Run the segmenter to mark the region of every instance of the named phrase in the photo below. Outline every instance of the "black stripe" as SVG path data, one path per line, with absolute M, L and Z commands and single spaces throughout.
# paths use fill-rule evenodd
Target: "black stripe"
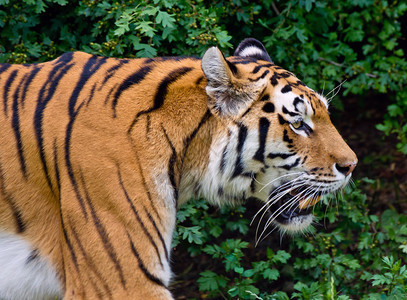
M 147 215 L 149 220 L 152 224 L 156 232 L 156 233 L 160 240 L 164 249 L 164 251 L 167 261 L 169 261 L 169 254 L 163 237 L 155 221 L 151 215 L 147 210 L 145 207 L 143 207 L 145 212 Z
M 137 113 L 130 126 L 127 133 L 130 133 L 138 119 L 141 115 L 146 114 L 158 109 L 163 105 L 165 98 L 167 94 L 169 85 L 177 80 L 189 72 L 194 69 L 187 67 L 183 67 L 173 71 L 166 76 L 160 83 L 154 98 L 154 102 L 152 107 L 146 110 L 141 111 Z
M 295 75 L 287 71 L 286 72 L 282 72 L 278 74 L 283 78 L 286 78 L 294 76 Z
M 23 89 L 21 102 L 23 107 L 24 107 L 26 97 L 28 93 L 29 92 L 27 92 L 30 85 L 37 74 L 41 69 L 40 67 L 36 66 L 33 67 L 35 68 L 31 71 L 29 76 L 24 85 L 24 89 Z
M 262 64 L 264 65 L 259 65 L 255 67 L 251 73 L 254 74 L 258 72 L 261 68 L 263 68 L 268 67 L 266 68 L 271 67 L 274 65 L 272 64 Z
M 283 105 L 282 109 L 283 113 L 287 114 L 291 116 L 297 116 L 301 114 L 298 113 L 289 111 L 284 105 Z
M 61 270 L 57 273 L 60 273 L 57 275 L 59 275 L 62 286 L 63 289 L 66 290 L 66 277 L 67 271 L 65 265 L 65 260 L 62 254 L 61 257 Z
M 75 113 L 75 106 L 77 102 L 77 100 L 81 91 L 87 82 L 98 70 L 104 63 L 106 63 L 107 58 L 100 58 L 95 55 L 92 55 L 88 60 L 84 66 L 80 77 L 73 91 L 69 100 L 69 115 L 72 117 Z
M 284 128 L 283 137 L 283 141 L 288 142 L 286 143 L 292 144 L 293 142 L 293 140 L 289 138 L 288 133 L 289 132 L 285 129 Z
M 11 67 L 11 64 L 0 64 L 0 74 L 1 74 L 6 71 Z
M 200 84 L 205 77 L 203 76 L 201 76 L 196 80 L 195 85 L 200 85 Z
M 68 248 L 73 260 L 74 266 L 76 270 L 78 278 L 81 283 L 82 280 L 81 275 L 82 273 L 80 272 L 76 254 L 73 248 L 71 240 L 68 237 L 67 231 L 65 225 L 64 219 L 63 219 L 61 210 L 60 209 L 60 213 L 62 228 L 63 232 L 66 243 L 68 246 Z M 62 262 L 64 267 L 64 271 L 62 275 L 63 275 L 65 280 L 66 280 L 66 275 L 67 271 L 65 268 L 64 255 L 62 255 Z M 67 226 L 71 227 L 71 230 L 73 226 L 68 223 L 67 222 Z M 73 271 L 69 270 L 70 274 L 71 273 Z M 63 284 L 66 285 L 66 282 Z M 69 220 L 69 215 L 68 218 Z
M 38 258 L 39 257 L 39 253 L 38 249 L 33 249 L 35 250 L 32 250 L 26 260 L 26 264 L 28 264 L 32 262 Z
M 150 203 L 153 210 L 161 225 L 162 221 L 161 218 L 154 204 L 155 204 L 155 201 L 153 201 L 151 194 L 147 186 L 147 185 L 143 172 L 140 162 L 139 157 L 136 156 L 136 158 L 142 181 L 143 186 L 145 190 Z
M 257 181 L 256 178 L 257 174 L 253 174 L 250 186 L 250 189 L 252 194 L 255 193 L 256 181 Z
M 149 272 L 146 267 L 134 245 L 129 234 L 127 232 L 128 240 L 129 238 L 130 247 L 132 252 L 136 258 L 138 262 L 138 265 L 140 269 L 146 277 L 148 279 L 154 283 L 165 288 L 167 288 L 165 284 L 158 278 Z
M 87 101 L 86 104 L 87 107 L 93 99 L 96 87 L 96 82 L 92 87 Z
M 116 88 L 117 88 L 118 84 L 117 82 L 110 90 L 105 98 L 104 102 L 105 106 L 107 104 L 109 100 L 111 95 Z
M 278 113 L 278 117 L 279 123 L 280 125 L 284 125 L 285 123 L 289 123 L 279 114 Z
M 19 108 L 19 99 L 21 88 L 28 76 L 26 73 L 17 88 L 15 92 L 13 97 L 12 114 L 12 126 L 14 133 L 15 136 L 17 149 L 20 165 L 24 178 L 27 179 L 27 175 L 26 166 L 25 160 L 23 152 L 23 147 L 21 137 L 20 125 Z
M 270 71 L 269 70 L 265 70 L 262 75 L 254 79 L 251 79 L 249 78 L 250 81 L 254 82 L 264 78 Z
M 71 118 L 67 126 L 65 140 L 65 162 L 67 169 L 68 175 L 80 206 L 83 214 L 86 220 L 88 215 L 86 210 L 84 201 L 79 191 L 78 184 L 74 175 L 74 174 L 71 162 L 70 151 L 70 145 L 73 127 L 76 117 L 77 113 L 79 112 L 82 105 L 81 103 L 81 105 L 76 112 Z
M 236 75 L 238 71 L 237 67 L 231 62 L 227 60 L 224 58 L 229 68 L 234 75 Z
M 34 126 L 37 142 L 39 152 L 43 170 L 46 178 L 47 183 L 51 191 L 54 193 L 46 162 L 44 145 L 43 144 L 43 127 L 42 129 L 44 111 L 48 103 L 52 98 L 62 77 L 69 71 L 73 64 L 66 64 L 67 54 L 63 54 L 55 63 L 55 67 L 49 72 L 48 78 L 40 90 L 35 111 L 34 118 Z M 72 52 L 70 58 L 73 59 Z
M 278 79 L 280 79 L 280 75 L 279 77 L 278 73 L 274 73 L 270 78 L 270 81 L 273 86 L 274 86 L 278 85 L 279 81 L 278 83 Z
M 58 191 L 60 191 L 61 185 L 60 180 L 60 176 L 58 164 L 57 142 L 55 138 L 53 145 L 54 147 L 54 162 L 55 176 L 57 184 Z
M 300 80 L 299 80 L 296 82 L 297 86 L 307 86 Z
M 118 64 L 110 68 L 106 71 L 106 75 L 100 87 L 100 90 L 106 82 L 114 75 L 116 71 L 122 67 L 123 65 L 128 63 L 130 61 L 123 59 L 121 60 L 120 60 Z
M 198 132 L 201 128 L 209 119 L 211 115 L 209 109 L 207 109 L 204 115 L 201 119 L 197 126 L 188 137 L 184 139 L 184 146 L 181 163 L 180 164 L 180 170 L 183 170 L 184 159 L 186 158 L 187 152 L 190 145 L 192 141 Z M 181 178 L 179 178 L 179 182 L 181 182 Z M 181 175 L 179 176 L 182 176 L 182 172 Z
M 60 194 L 58 198 L 59 202 L 59 211 L 61 222 L 61 226 L 64 238 L 67 245 L 73 261 L 74 265 L 79 273 L 79 269 L 75 252 L 74 252 L 72 244 L 69 238 L 65 227 L 65 223 L 64 218 L 62 212 L 62 205 L 60 196 Z M 56 140 L 54 140 L 54 164 L 57 182 L 58 189 L 60 192 L 60 186 L 61 188 L 60 181 L 60 174 L 58 164 L 58 155 L 57 151 Z M 62 275 L 65 276 L 65 273 Z
M 4 86 L 3 96 L 4 106 L 4 110 L 6 117 L 8 114 L 8 95 L 10 91 L 11 87 L 11 86 L 17 75 L 18 70 L 14 70 L 9 76 Z
M 131 208 L 133 213 L 134 214 L 144 233 L 148 238 L 151 244 L 155 250 L 156 254 L 159 259 L 159 263 L 163 269 L 163 264 L 162 262 L 160 253 L 156 243 L 155 242 L 152 236 L 146 227 L 140 216 L 138 211 L 134 205 L 132 200 L 129 195 L 124 185 L 120 171 L 119 166 L 117 166 L 117 173 L 119 181 L 120 186 L 125 196 L 125 197 Z M 162 241 L 162 247 L 164 250 L 167 259 L 168 261 L 168 253 L 167 253 L 165 244 L 163 238 Z
M 224 195 L 224 190 L 222 186 L 219 186 L 218 189 L 217 193 L 219 197 L 223 197 Z
M 110 298 L 112 298 L 112 293 L 109 287 L 106 283 L 106 279 L 103 278 L 102 274 L 98 271 L 97 266 L 94 262 L 91 256 L 89 257 L 85 250 L 81 241 L 78 234 L 74 228 L 71 224 L 70 228 L 73 236 L 89 268 L 97 277 Z M 92 281 L 94 287 L 97 288 L 95 283 Z M 70 224 L 74 223 L 70 219 Z
M 65 159 L 69 177 L 74 190 L 81 207 L 83 214 L 87 220 L 87 213 L 82 196 L 80 194 L 76 180 L 74 176 L 70 159 L 70 144 L 73 126 L 75 120 L 78 113 L 83 106 L 84 102 L 83 101 L 75 111 L 76 104 L 80 93 L 84 86 L 87 82 L 99 69 L 106 62 L 107 58 L 99 58 L 95 55 L 92 55 L 88 60 L 84 66 L 82 72 L 78 81 L 71 95 L 68 103 L 68 107 L 70 119 L 67 128 L 65 140 Z
M 299 162 L 300 162 L 301 158 L 297 158 L 294 163 L 290 164 L 291 165 L 286 165 L 278 166 L 278 168 L 282 168 L 288 170 L 292 169 L 294 167 L 298 166 Z
M 113 263 L 117 272 L 118 272 L 121 282 L 122 286 L 125 287 L 126 283 L 121 266 L 114 248 L 109 239 L 109 237 L 103 224 L 97 215 L 87 190 L 86 184 L 84 179 L 82 171 L 80 169 L 80 177 L 84 192 L 86 201 L 91 213 L 92 219 L 93 222 L 102 241 L 104 247 L 109 257 Z
M 233 172 L 232 178 L 233 178 L 243 173 L 243 169 L 242 154 L 244 144 L 246 140 L 248 134 L 248 130 L 247 127 L 240 123 L 239 128 L 238 140 L 237 151 L 237 157 L 235 165 L 234 174 Z
M 171 149 L 171 156 L 168 162 L 168 176 L 170 180 L 170 182 L 173 188 L 174 196 L 175 201 L 177 202 L 178 198 L 178 190 L 175 179 L 175 165 L 177 157 L 176 156 L 176 151 L 165 129 L 161 123 L 161 127 L 168 143 Z
M 182 170 L 184 159 L 187 153 L 190 144 L 200 129 L 206 121 L 210 118 L 211 114 L 209 110 L 210 109 L 207 109 L 204 115 L 201 119 L 197 126 L 188 137 L 184 139 L 184 147 L 181 164 L 181 170 Z
M 284 86 L 281 90 L 282 93 L 287 93 L 291 91 L 292 91 L 292 89 L 290 85 L 288 84 Z
M 26 229 L 26 225 L 24 221 L 23 220 L 21 212 L 19 208 L 17 207 L 15 199 L 6 191 L 5 183 L 5 179 L 2 166 L 0 163 L 0 193 L 2 197 L 7 203 L 9 205 L 16 223 L 17 229 L 17 233 L 23 233 Z
M 292 156 L 296 154 L 297 153 L 269 153 L 268 156 L 268 158 L 272 159 L 276 158 L 280 158 L 285 159 Z
M 147 76 L 150 71 L 151 73 L 152 67 L 150 66 L 145 66 L 125 79 L 120 85 L 117 90 L 115 94 L 112 102 L 113 116 L 116 117 L 116 109 L 118 102 L 118 100 L 121 95 L 124 91 L 137 84 L 141 82 Z
M 273 113 L 275 111 L 275 107 L 273 103 L 269 102 L 268 102 L 263 106 L 262 110 L 267 113 Z
M 71 61 L 72 61 L 73 55 L 74 57 L 74 52 L 67 52 L 63 54 L 58 58 L 58 59 L 53 62 L 54 65 L 57 65 L 61 63 L 67 63 Z
M 251 110 L 251 107 L 247 107 L 249 108 L 241 115 L 241 118 L 245 117 Z
M 222 154 L 220 162 L 220 169 L 221 173 L 224 173 L 224 170 L 226 166 L 226 158 L 228 142 L 227 142 L 222 152 Z M 228 136 L 228 140 L 229 142 L 229 138 Z
M 254 156 L 253 159 L 257 160 L 264 163 L 264 158 L 265 146 L 270 123 L 267 118 L 260 118 L 259 123 L 259 147 Z
M 149 139 L 149 136 L 151 124 L 151 119 L 149 115 L 147 115 L 146 120 L 146 139 Z
M 296 111 L 300 111 L 299 110 L 297 107 L 297 105 L 301 103 L 304 104 L 304 102 L 301 98 L 297 97 L 296 97 L 293 102 L 293 106 L 294 106 Z

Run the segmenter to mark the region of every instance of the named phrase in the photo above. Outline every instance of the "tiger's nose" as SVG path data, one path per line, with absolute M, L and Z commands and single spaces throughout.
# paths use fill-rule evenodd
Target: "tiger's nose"
M 357 161 L 353 161 L 355 162 L 340 164 L 342 163 L 335 163 L 335 167 L 338 171 L 346 176 L 347 176 L 351 173 L 352 173 L 355 168 L 357 164 Z

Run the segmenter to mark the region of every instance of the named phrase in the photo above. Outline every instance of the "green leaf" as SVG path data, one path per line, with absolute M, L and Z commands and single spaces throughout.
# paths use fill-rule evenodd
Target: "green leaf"
M 390 284 L 392 280 L 383 275 L 373 275 L 371 279 L 373 280 L 372 285 L 374 286 L 386 284 Z
M 243 277 L 252 277 L 254 275 L 255 271 L 252 269 L 247 269 L 249 270 L 245 270 L 242 274 Z
M 159 9 L 159 7 L 150 6 L 146 6 L 142 11 L 140 14 L 140 16 L 154 16 L 158 13 Z
M 197 281 L 199 284 L 199 289 L 202 291 L 213 291 L 221 289 L 226 287 L 228 281 L 225 277 L 221 276 L 219 276 L 215 273 L 211 271 L 208 270 L 200 273 L 200 277 Z
M 278 250 L 276 254 L 273 256 L 272 260 L 273 262 L 285 264 L 291 256 L 292 255 L 283 250 Z
M 268 269 L 263 272 L 263 276 L 265 279 L 272 280 L 277 280 L 279 278 L 280 274 L 278 270 L 276 269 Z
M 143 34 L 149 37 L 153 37 L 155 34 L 155 33 L 157 30 L 151 26 L 149 25 L 154 23 L 150 21 L 140 21 L 142 22 L 137 22 L 136 26 L 136 30 L 138 30 Z
M 363 39 L 365 34 L 363 30 L 348 30 L 348 31 L 345 36 L 345 41 L 354 42 L 361 42 Z
M 219 31 L 221 32 L 217 32 L 215 35 L 218 41 L 220 46 L 223 48 L 227 48 L 233 46 L 229 42 L 232 37 L 229 35 L 227 31 Z
M 157 23 L 161 23 L 164 27 L 175 28 L 175 22 L 176 20 L 170 15 L 166 12 L 158 11 L 158 13 L 156 17 L 156 21 Z
M 180 226 L 179 229 L 179 233 L 182 234 L 182 237 L 184 240 L 187 239 L 189 243 L 201 244 L 203 243 L 202 238 L 202 233 L 200 232 L 201 228 L 202 227 L 196 226 L 188 227 L 184 227 Z

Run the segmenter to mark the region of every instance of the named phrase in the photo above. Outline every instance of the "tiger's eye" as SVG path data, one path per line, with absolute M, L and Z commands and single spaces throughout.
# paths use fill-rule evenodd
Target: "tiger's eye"
M 303 123 L 302 121 L 297 121 L 290 124 L 294 127 L 292 128 L 299 129 L 301 126 L 302 128 Z

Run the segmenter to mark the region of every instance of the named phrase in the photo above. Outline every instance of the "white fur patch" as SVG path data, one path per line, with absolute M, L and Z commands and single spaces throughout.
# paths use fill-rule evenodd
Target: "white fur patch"
M 154 183 L 160 200 L 155 203 L 155 205 L 160 205 L 165 207 L 168 212 L 167 217 L 162 220 L 164 229 L 165 227 L 165 232 L 161 232 L 167 248 L 167 252 L 170 253 L 171 251 L 171 246 L 173 231 L 175 227 L 176 219 L 176 199 L 174 199 L 174 190 L 168 177 L 168 173 L 164 167 L 163 169 L 159 170 L 155 170 Z M 162 280 L 164 284 L 168 285 L 171 279 L 172 275 L 171 269 L 168 261 L 164 259 L 162 262 L 164 267 L 162 269 L 158 264 L 154 270 L 150 270 L 151 273 Z M 161 255 L 165 255 L 162 252 Z
M 62 290 L 55 270 L 47 259 L 48 258 L 38 256 L 31 259 L 33 249 L 27 241 L 17 235 L 0 231 L 0 299 L 9 300 L 21 300 L 28 299 L 32 300 L 39 299 L 58 299 L 62 298 Z
M 244 49 L 239 54 L 239 56 L 246 57 L 255 57 L 257 55 L 263 55 L 264 53 L 264 51 L 263 51 L 257 47 L 253 46 L 249 46 Z
M 283 224 L 276 222 L 275 223 L 282 232 L 293 233 L 303 232 L 307 230 L 312 223 L 314 218 L 313 215 L 309 214 L 309 215 L 294 217 L 291 219 L 290 223 L 286 224 Z
M 322 95 L 318 93 L 315 93 L 320 97 L 318 98 L 322 101 L 320 102 L 323 102 L 327 110 L 329 107 L 329 101 Z

